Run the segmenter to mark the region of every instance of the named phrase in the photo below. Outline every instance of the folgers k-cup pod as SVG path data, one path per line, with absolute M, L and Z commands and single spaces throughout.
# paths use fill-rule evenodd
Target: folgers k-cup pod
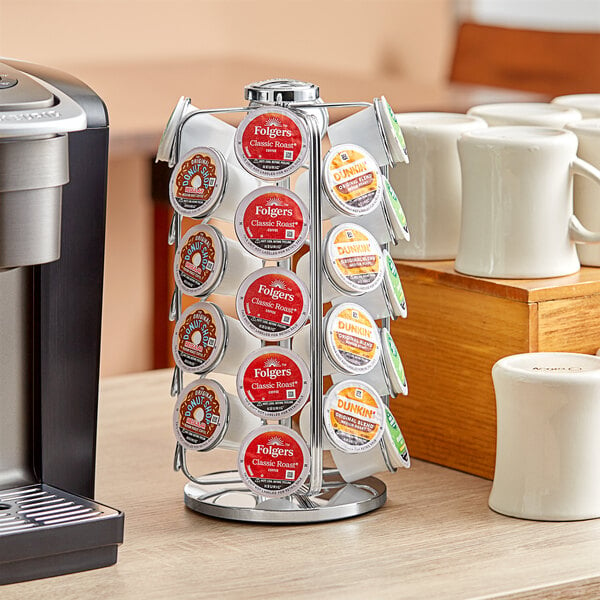
M 330 309 L 324 320 L 324 345 L 327 357 L 336 368 L 344 372 L 356 375 L 366 373 L 373 369 L 379 360 L 381 350 L 379 329 L 370 314 L 359 305 L 352 303 L 343 303 Z
M 384 434 L 385 418 L 384 406 L 377 392 L 369 385 L 358 380 L 351 379 L 334 385 L 328 392 L 324 399 L 324 420 L 325 430 L 333 446 L 344 452 L 351 453 L 366 452 L 378 444 Z
M 307 320 L 309 313 L 309 295 L 306 286 L 292 271 L 278 267 L 270 267 L 261 269 L 250 275 L 240 285 L 236 298 L 236 309 L 240 322 L 246 330 L 256 337 L 264 340 L 277 341 L 289 338 L 295 334 Z
M 236 211 L 234 221 L 236 234 L 243 247 L 253 255 L 265 260 L 280 260 L 288 257 L 295 253 L 304 243 L 308 235 L 309 225 L 308 211 L 300 198 L 292 191 L 273 186 L 259 188 L 251 192 L 243 198 Z
M 238 457 L 238 470 L 242 480 L 250 490 L 259 495 L 272 498 L 284 496 L 297 492 L 306 480 L 309 472 L 309 451 L 307 445 L 299 434 L 288 428 L 275 425 L 266 425 L 256 429 L 247 436 L 242 443 Z
M 235 137 L 234 146 L 236 157 L 244 169 L 254 176 L 268 180 L 276 180 L 284 178 L 292 174 L 305 163 L 308 151 L 308 136 L 306 128 L 301 116 L 289 109 L 281 107 L 252 108 L 237 129 Z
M 307 401 L 309 393 L 309 371 L 303 360 L 293 351 L 278 346 L 266 346 L 250 354 L 241 365 L 237 377 L 237 389 L 239 398 L 248 410 L 255 415 L 264 419 L 272 419 L 289 417 L 296 413 Z
M 169 196 L 171 204 L 176 212 L 184 216 L 198 218 L 208 215 L 221 203 L 226 185 L 227 173 L 225 161 L 220 152 L 212 148 L 204 147 L 199 147 L 191 150 L 180 159 L 172 171 L 169 186 Z
M 372 291 L 380 285 L 384 274 L 381 248 L 371 233 L 359 225 L 351 224 L 341 224 L 330 230 L 325 241 L 325 250 L 323 258 L 325 274 L 335 287 L 345 293 L 356 295 Z
M 229 407 L 227 395 L 222 386 L 212 379 L 197 379 L 186 387 L 179 395 L 173 413 L 173 426 L 176 439 L 185 449 L 200 451 L 208 450 L 219 444 L 224 435 L 229 417 Z
M 341 213 L 351 215 L 364 215 L 376 209 L 382 201 L 383 191 L 380 169 L 371 155 L 361 147 L 351 144 L 344 144 L 332 147 L 324 158 L 322 178 L 324 190 L 331 204 Z

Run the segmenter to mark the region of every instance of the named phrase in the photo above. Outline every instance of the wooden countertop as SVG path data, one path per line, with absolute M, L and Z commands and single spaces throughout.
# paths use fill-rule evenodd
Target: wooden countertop
M 600 596 L 600 520 L 560 523 L 531 522 L 497 515 L 486 506 L 491 482 L 417 460 L 411 469 L 381 476 L 388 486 L 388 501 L 383 508 L 362 517 L 319 525 L 273 526 L 234 523 L 203 517 L 183 507 L 184 476 L 171 470 L 174 441 L 170 426 L 172 402 L 168 395 L 170 371 L 155 372 L 107 379 L 102 382 L 99 422 L 96 499 L 125 511 L 125 543 L 120 547 L 118 563 L 114 567 L 1 587 L 1 600 L 33 598 L 76 600 L 92 598 L 127 599 L 316 598 L 488 599 L 493 598 L 588 598 Z M 195 466 L 199 473 L 229 468 L 234 453 L 218 450 L 200 456 Z
M 279 76 L 313 82 L 320 86 L 321 95 L 327 102 L 356 101 L 372 101 L 374 97 L 384 94 L 396 111 L 438 110 L 464 112 L 473 105 L 490 102 L 539 100 L 545 97 L 538 94 L 463 84 L 427 84 L 384 73 L 370 75 L 341 73 L 323 68 L 312 68 L 224 59 L 154 63 L 129 62 L 86 65 L 63 65 L 64 70 L 83 80 L 103 98 L 108 107 L 111 127 L 111 156 L 133 153 L 155 154 L 160 137 L 172 110 L 181 95 L 190 97 L 194 105 L 200 108 L 234 107 L 246 105 L 243 96 L 244 85 L 251 82 Z M 233 122 L 241 117 L 234 114 L 227 119 Z M 331 115 L 334 119 L 344 113 L 338 110 Z

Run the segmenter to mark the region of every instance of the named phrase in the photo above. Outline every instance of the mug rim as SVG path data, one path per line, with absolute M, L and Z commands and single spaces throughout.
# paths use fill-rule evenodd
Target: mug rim
M 484 127 L 488 127 L 484 119 L 476 115 L 463 113 L 439 111 L 418 111 L 416 112 L 407 112 L 395 113 L 396 119 L 401 127 L 413 127 L 432 128 L 440 126 L 444 127 L 463 126 L 473 124 L 480 124 Z M 435 118 L 435 121 L 430 120 Z
M 468 109 L 467 114 L 477 116 L 477 111 L 482 111 L 489 115 L 498 116 L 506 115 L 509 112 L 513 117 L 515 112 L 519 115 L 523 115 L 522 109 L 532 109 L 526 116 L 539 114 L 536 110 L 544 109 L 547 114 L 571 114 L 574 116 L 580 115 L 578 109 L 574 107 L 558 103 L 546 102 L 503 102 L 499 103 L 486 103 L 473 106 Z
M 584 119 L 566 125 L 567 129 L 576 133 L 600 134 L 600 116 L 596 117 Z
M 502 372 L 506 374 L 512 374 L 516 376 L 525 377 L 529 380 L 542 380 L 548 382 L 570 380 L 570 383 L 586 382 L 590 379 L 600 379 L 600 356 L 589 354 L 570 352 L 550 352 L 531 352 L 509 355 L 497 360 L 492 369 L 492 375 Z M 543 361 L 550 358 L 569 359 L 596 366 L 589 368 L 583 368 L 579 370 L 567 370 L 562 367 L 548 367 L 548 371 L 544 368 Z M 530 368 L 536 359 L 542 362 L 538 371 Z M 573 367 L 578 367 L 575 362 Z
M 509 125 L 505 126 L 490 127 L 466 132 L 462 134 L 458 141 L 459 143 L 468 141 L 477 142 L 491 142 L 499 144 L 528 146 L 534 143 L 537 145 L 554 145 L 562 143 L 570 139 L 577 142 L 576 136 L 572 131 L 557 127 L 553 127 L 529 125 Z

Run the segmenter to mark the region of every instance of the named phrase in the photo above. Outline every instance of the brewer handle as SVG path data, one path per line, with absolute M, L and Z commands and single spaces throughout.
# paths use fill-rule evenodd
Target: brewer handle
M 572 240 L 577 243 L 600 243 L 600 232 L 594 232 L 584 227 L 576 216 L 572 214 L 569 225 L 569 233 Z M 600 186 L 600 170 L 577 157 L 571 162 L 571 174 L 584 176 Z M 600 189 L 599 191 L 599 200 L 600 198 Z

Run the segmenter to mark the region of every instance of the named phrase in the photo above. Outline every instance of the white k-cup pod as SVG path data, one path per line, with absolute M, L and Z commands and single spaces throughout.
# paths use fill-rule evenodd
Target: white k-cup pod
M 296 413 L 307 401 L 310 389 L 310 380 L 309 371 L 304 361 L 294 352 L 286 348 L 275 346 L 265 346 L 250 354 L 242 363 L 237 373 L 237 390 L 239 398 L 248 411 L 263 419 L 279 419 L 289 417 Z
M 264 260 L 281 260 L 289 257 L 301 248 L 307 238 L 309 230 L 309 214 L 303 202 L 294 192 L 275 186 L 266 186 L 251 192 L 243 198 L 236 210 L 234 221 L 236 234 L 243 247 L 253 255 Z
M 210 302 L 197 302 L 186 309 L 176 323 L 172 343 L 172 352 L 176 365 L 184 371 L 198 374 L 202 374 L 216 370 L 221 373 L 236 374 L 239 365 L 245 356 L 260 346 L 260 342 L 246 332 L 237 320 L 225 315 L 218 306 Z
M 373 291 L 363 295 L 359 299 L 360 305 L 366 309 L 374 319 L 389 318 L 395 319 L 399 317 L 406 318 L 407 314 L 407 308 L 406 301 L 400 278 L 398 274 L 396 266 L 391 256 L 387 250 L 383 250 L 383 263 L 385 267 L 383 282 L 380 286 Z M 341 304 L 346 300 L 342 297 L 332 299 L 334 305 Z
M 275 498 L 289 495 L 297 492 L 307 479 L 309 472 L 310 458 L 309 449 L 300 435 L 291 429 L 276 425 L 265 425 L 253 431 L 245 438 L 241 445 L 238 457 L 238 469 L 241 479 L 250 490 L 259 495 L 269 498 Z
M 213 148 L 203 147 L 195 147 L 182 157 L 172 171 L 169 186 L 170 203 L 179 215 L 195 218 L 210 217 L 232 222 L 239 199 L 259 185 L 257 180 L 238 167 L 227 164 L 222 154 Z
M 371 386 L 355 379 L 350 379 L 332 386 L 324 399 L 324 423 L 325 431 L 333 447 L 343 452 L 352 453 L 366 452 L 376 446 L 382 438 L 385 425 L 385 407 L 378 394 Z
M 402 361 L 394 340 L 387 328 L 381 328 L 381 352 L 379 361 L 372 370 L 365 374 L 361 375 L 355 375 L 354 377 L 370 385 L 377 391 L 380 396 L 389 395 L 395 397 L 401 394 L 408 395 L 408 386 Z M 343 381 L 346 376 L 339 373 L 332 373 L 331 376 L 333 383 L 338 383 Z
M 369 313 L 359 305 L 352 303 L 344 303 L 330 309 L 324 319 L 323 326 L 323 337 L 324 345 L 323 352 L 322 371 L 323 375 L 329 375 L 337 372 L 355 375 L 367 373 L 377 365 L 380 353 L 380 337 L 377 325 Z M 293 340 L 293 348 L 307 363 L 313 350 L 310 345 L 310 327 L 305 327 L 300 330 Z
M 218 382 L 207 378 L 201 378 L 191 382 L 179 395 L 173 413 L 173 426 L 176 439 L 183 447 L 189 450 L 204 451 L 217 447 L 237 450 L 241 442 L 252 429 L 260 426 L 261 420 L 247 412 L 241 405 L 236 395 L 228 394 Z
M 241 323 L 246 330 L 254 336 L 266 341 L 278 341 L 286 339 L 294 335 L 304 324 L 309 316 L 310 304 L 309 293 L 304 283 L 291 271 L 278 267 L 267 267 L 254 272 L 243 281 L 238 290 L 236 297 L 236 310 Z
M 239 162 L 248 173 L 264 180 L 274 181 L 288 177 L 301 167 L 306 162 L 308 151 L 308 135 L 302 117 L 290 109 L 282 107 L 264 107 L 262 108 L 252 108 L 236 130 L 234 148 L 235 154 Z
M 349 454 L 335 448 L 331 450 L 334 461 L 342 479 L 348 482 L 354 482 L 377 473 L 388 471 L 395 472 L 399 468 L 410 468 L 410 458 L 404 437 L 392 413 L 387 406 L 384 406 L 385 416 L 385 423 L 383 441 L 370 450 L 361 453 Z
M 384 276 L 383 254 L 379 245 L 371 233 L 359 225 L 344 223 L 335 227 L 329 231 L 323 243 L 323 258 L 322 299 L 324 303 L 329 302 L 338 297 L 349 296 L 358 296 L 375 290 L 380 286 Z M 297 261 L 296 274 L 307 284 L 309 280 L 310 266 L 310 255 L 306 254 Z
M 309 401 L 300 412 L 299 422 L 299 426 L 301 434 L 308 444 L 310 443 L 310 416 L 311 404 Z M 331 450 L 332 446 L 326 434 L 322 434 L 322 450 Z M 321 416 L 321 423 L 322 421 L 322 414 Z
M 233 148 L 233 142 L 236 128 L 209 114 L 198 114 L 186 120 L 182 128 L 179 143 L 179 156 L 182 156 L 199 145 L 215 148 L 225 156 L 229 156 Z M 183 119 L 192 112 L 200 110 L 190 103 L 190 99 L 182 96 L 174 107 L 161 138 L 157 152 L 156 161 L 163 161 L 169 163 L 172 168 L 176 161 L 175 156 L 177 148 L 175 148 L 177 131 Z
M 373 105 L 355 113 L 329 126 L 328 133 L 331 144 L 336 145 L 354 142 L 365 148 L 375 159 L 380 166 L 408 162 L 408 157 L 404 140 L 401 129 L 397 122 L 393 110 L 383 95 L 382 97 L 374 99 Z
M 240 281 L 252 272 L 262 267 L 262 261 L 245 253 L 241 245 L 236 241 L 226 238 L 213 226 L 206 224 L 199 224 L 188 230 L 181 240 L 175 254 L 174 263 L 174 277 L 178 288 L 187 295 L 198 297 L 216 293 L 227 295 L 232 295 L 236 293 Z

